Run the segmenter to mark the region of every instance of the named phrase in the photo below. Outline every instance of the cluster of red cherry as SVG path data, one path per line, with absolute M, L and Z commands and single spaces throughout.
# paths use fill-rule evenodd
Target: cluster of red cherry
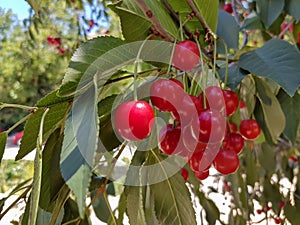
M 161 128 L 158 139 L 158 144 L 161 151 L 169 155 L 178 155 L 185 158 L 198 179 L 203 180 L 209 176 L 209 169 L 213 164 L 218 172 L 225 175 L 235 172 L 239 166 L 239 161 L 238 154 L 243 150 L 245 139 L 252 140 L 258 137 L 261 131 L 257 121 L 252 119 L 242 120 L 239 127 L 239 132 L 236 124 L 226 119 L 233 115 L 241 104 L 236 93 L 230 90 L 224 90 L 217 86 L 208 86 L 199 96 L 195 96 L 185 93 L 183 84 L 177 79 L 172 78 L 170 79 L 158 79 L 151 85 L 150 92 L 150 97 L 152 105 L 160 111 L 170 113 L 174 120 L 172 123 L 168 124 Z M 122 138 L 130 141 L 141 140 L 145 138 L 150 134 L 154 124 L 154 113 L 152 108 L 146 101 L 131 101 L 120 104 L 117 108 L 114 117 L 114 124 L 117 131 Z M 196 44 L 191 41 L 182 41 L 177 44 L 175 50 L 172 62 L 174 67 L 186 71 L 195 67 L 199 61 L 199 52 Z
M 55 37 L 49 36 L 48 35 L 47 40 L 46 38 L 48 44 L 55 47 L 57 51 L 58 51 L 60 55 L 64 55 L 66 50 L 67 49 L 62 48 L 61 38 L 59 37 L 53 38 Z

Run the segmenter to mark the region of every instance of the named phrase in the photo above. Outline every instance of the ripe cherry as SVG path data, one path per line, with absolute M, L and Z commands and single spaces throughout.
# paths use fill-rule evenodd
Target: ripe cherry
M 189 173 L 187 169 L 185 168 L 181 168 L 181 174 L 184 180 L 187 181 L 188 179 Z
M 223 11 L 225 11 L 230 14 L 234 12 L 233 11 L 232 4 L 230 3 L 226 3 L 228 4 L 224 4 L 224 6 L 222 8 Z
M 150 133 L 152 129 L 153 125 L 154 113 L 152 108 L 147 102 L 143 101 L 128 101 L 130 102 L 125 102 L 119 105 L 116 110 L 114 116 L 114 124 L 117 131 L 121 137 L 127 140 L 131 141 L 140 140 L 146 138 Z
M 205 89 L 205 93 L 206 103 L 207 108 L 212 109 L 219 111 L 222 111 L 225 107 L 225 101 L 223 96 L 223 92 L 221 88 L 217 86 L 210 86 Z M 203 105 L 204 101 L 204 96 L 203 91 L 199 96 L 199 98 Z
M 236 124 L 234 122 L 230 121 L 226 124 L 226 133 L 233 132 L 231 133 L 236 133 L 238 129 Z
M 263 210 L 262 209 L 258 209 L 256 210 L 257 214 L 262 214 Z
M 230 150 L 228 149 L 234 150 L 238 155 L 241 152 L 244 146 L 244 142 L 245 142 L 244 138 L 238 133 L 234 133 L 230 132 L 232 133 L 227 133 L 222 143 L 223 149 Z
M 209 175 L 209 170 L 204 170 L 206 171 L 194 171 L 194 174 L 197 179 L 202 180 L 206 179 Z
M 199 122 L 199 127 L 196 127 L 196 129 L 199 129 L 199 141 L 204 142 L 209 142 L 211 143 L 220 142 L 224 137 L 226 127 L 226 123 L 225 118 L 222 114 L 221 112 L 214 110 L 207 109 L 200 112 L 199 117 L 198 124 Z
M 285 206 L 285 202 L 283 201 L 281 201 L 278 203 L 280 208 L 284 207 Z
M 223 90 L 223 94 L 225 101 L 226 116 L 231 116 L 237 109 L 239 105 L 239 101 L 238 97 L 236 93 L 230 90 Z
M 238 169 L 239 165 L 239 159 L 237 153 L 233 150 L 225 150 L 221 149 L 217 155 L 213 163 L 214 166 L 217 171 L 224 175 L 230 174 L 235 172 Z
M 276 224 L 280 224 L 281 223 L 281 219 L 278 217 L 274 218 L 275 225 Z
M 256 120 L 252 119 L 247 119 L 249 120 L 242 120 L 240 126 L 240 131 L 241 135 L 247 139 L 252 140 L 256 138 L 260 135 L 261 130 L 259 125 L 258 124 Z
M 174 153 L 174 152 L 178 145 L 180 138 L 181 132 L 180 127 L 173 127 L 173 125 L 169 124 L 165 125 L 167 126 L 162 127 L 159 134 L 159 148 L 165 153 L 169 155 Z
M 246 103 L 244 101 L 240 101 L 240 109 L 242 109 L 246 108 Z
M 185 95 L 184 91 L 181 85 L 180 85 L 176 82 L 172 80 L 166 79 L 158 79 L 151 85 L 150 92 L 150 98 L 153 105 L 158 109 L 162 111 L 175 111 L 181 104 L 182 100 Z
M 174 119 L 181 123 L 181 124 L 185 124 L 189 123 L 192 119 L 197 119 L 200 112 L 203 108 L 201 101 L 195 96 L 187 94 L 186 93 L 182 100 L 180 107 L 177 107 L 176 110 L 171 112 Z
M 199 57 L 200 55 L 198 47 L 196 43 L 192 41 L 188 40 L 184 40 L 177 43 L 175 47 L 174 54 L 172 59 L 172 63 L 175 68 L 184 71 L 188 71 L 194 68 L 199 62 Z
M 204 171 L 209 169 L 211 165 L 211 164 L 208 165 L 204 168 L 202 168 L 201 161 L 203 160 L 204 151 L 195 151 L 192 155 L 188 161 L 188 163 L 190 167 L 193 171 Z

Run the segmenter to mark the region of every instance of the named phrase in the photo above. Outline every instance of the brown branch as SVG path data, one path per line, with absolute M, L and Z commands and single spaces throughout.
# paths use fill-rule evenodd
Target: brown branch
M 147 18 L 153 25 L 155 29 L 162 37 L 168 41 L 173 42 L 174 42 L 174 40 L 168 33 L 161 25 L 160 23 L 154 15 L 150 8 L 148 7 L 144 1 L 145 0 L 135 0 L 136 3 L 139 7 L 144 13 Z
M 167 0 L 162 0 L 162 2 L 166 8 L 170 13 L 171 17 L 176 21 L 177 25 L 180 25 L 180 20 L 179 16 L 172 7 Z M 187 26 L 183 25 L 182 26 L 182 27 L 189 38 L 191 38 L 193 35 L 191 31 L 189 30 Z
M 214 37 L 215 35 L 210 28 L 198 10 L 195 4 L 194 4 L 193 0 L 186 0 L 187 4 L 188 4 L 192 11 L 198 19 L 204 29 L 210 34 Z

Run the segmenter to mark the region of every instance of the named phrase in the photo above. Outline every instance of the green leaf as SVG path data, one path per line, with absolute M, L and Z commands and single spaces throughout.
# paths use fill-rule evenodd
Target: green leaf
M 71 221 L 75 220 L 77 221 L 79 214 L 79 212 L 76 203 L 73 199 L 70 198 L 69 197 L 64 206 L 64 215 L 63 220 L 61 224 L 64 224 Z M 90 225 L 92 224 L 89 217 L 90 216 L 88 211 L 84 214 L 84 218 L 81 220 L 80 221 L 80 225 Z M 69 224 L 73 224 L 75 223 L 71 223 Z
M 38 214 L 36 225 L 42 225 L 49 224 L 50 220 L 51 220 L 52 214 L 40 208 L 39 207 Z M 64 212 L 62 211 L 64 210 L 62 210 L 59 215 L 56 221 L 55 225 L 60 225 L 63 219 Z
M 189 191 L 186 186 L 184 181 L 179 173 L 177 173 L 171 177 L 168 176 L 167 171 L 166 165 L 162 163 L 163 159 L 162 156 L 158 155 L 153 151 L 151 151 L 152 156 L 150 158 L 152 163 L 159 164 L 153 169 L 149 169 L 149 175 L 150 181 L 156 177 L 161 176 L 165 179 L 161 182 L 150 185 L 150 192 L 154 198 L 154 202 L 155 206 L 156 216 L 159 222 L 163 224 L 192 225 L 196 225 L 196 221 L 195 214 L 191 201 L 191 196 Z
M 109 4 L 109 8 L 113 10 L 116 14 L 117 13 L 120 18 L 121 23 L 122 33 L 126 40 L 130 42 L 133 41 L 146 39 L 149 34 L 149 29 L 151 28 L 152 24 L 145 18 L 143 13 L 135 4 L 133 5 L 126 5 L 126 3 L 118 2 L 118 3 L 110 5 Z M 136 24 L 140 24 L 137 27 Z
M 299 199 L 295 198 L 295 203 L 297 203 L 293 206 L 290 204 L 286 204 L 284 210 L 285 215 L 287 219 L 288 219 L 291 224 L 295 224 L 296 225 L 300 224 L 300 217 L 294 215 L 298 215 L 300 208 L 300 203 Z
M 238 86 L 248 73 L 240 68 L 237 63 L 233 63 L 229 65 L 228 70 L 228 78 L 227 83 L 226 85 L 233 90 L 237 88 Z M 223 67 L 218 70 L 220 77 L 224 82 L 225 80 L 226 72 L 226 68 L 224 67 Z
M 58 96 L 58 92 L 59 91 L 55 90 L 37 102 L 36 107 L 47 107 L 60 103 L 64 102 L 69 101 L 73 98 L 69 97 L 62 97 Z
M 255 118 L 258 123 L 260 127 L 263 132 L 263 134 L 267 143 L 273 143 L 273 140 L 268 127 L 266 123 L 262 106 L 258 99 L 257 100 L 255 105 L 254 112 Z
M 247 185 L 250 185 L 254 187 L 255 183 L 256 182 L 258 177 L 257 176 L 257 166 L 254 153 L 252 149 L 248 147 L 245 147 L 243 151 L 245 155 L 244 159 L 245 159 L 244 161 L 246 173 L 246 181 Z
M 277 140 L 283 131 L 285 127 L 285 116 L 278 101 L 276 97 L 272 92 L 267 84 L 264 80 L 254 76 L 257 91 L 258 99 L 260 100 L 262 107 L 266 124 L 268 128 L 270 134 L 274 143 L 277 143 Z
M 61 152 L 60 165 L 63 178 L 76 197 L 80 216 L 83 218 L 85 210 L 85 202 L 92 173 L 91 170 L 94 159 L 94 154 L 97 148 L 99 125 L 97 110 L 97 103 L 98 93 L 95 82 L 88 89 L 74 100 L 72 110 L 65 123 L 65 135 Z
M 236 173 L 228 175 L 226 178 L 231 184 L 231 190 L 234 200 L 234 202 L 238 208 L 243 209 L 243 215 L 245 216 L 247 213 L 248 207 L 247 198 L 247 194 L 246 185 L 244 180 L 240 172 L 236 172 Z
M 242 24 L 241 29 L 252 30 L 262 30 L 264 29 L 264 25 L 263 25 L 259 16 L 254 12 L 253 12 L 249 14 L 244 20 Z
M 135 186 L 127 186 L 125 187 L 126 199 L 126 203 L 127 213 L 129 220 L 130 224 L 133 224 L 146 225 L 146 221 L 145 217 L 144 208 L 143 203 L 144 205 L 143 192 L 143 187 Z
M 300 68 L 298 64 L 300 60 L 300 55 L 298 50 L 292 45 L 285 41 L 277 39 L 273 39 L 268 41 L 264 46 L 253 51 L 248 52 L 241 55 L 239 61 L 239 66 L 253 74 L 269 78 L 277 83 L 292 97 L 300 85 L 300 76 L 297 75 L 300 73 Z
M 94 202 L 92 206 L 93 206 L 94 211 L 98 219 L 102 221 L 107 223 L 110 218 L 110 217 L 114 217 L 114 216 L 110 210 L 109 201 L 108 203 L 107 195 L 105 198 L 104 194 L 101 194 Z M 93 199 L 97 193 L 97 191 L 93 191 L 92 193 L 91 191 L 91 198 Z
M 120 17 L 122 29 L 122 33 L 127 41 L 132 42 L 132 41 L 143 40 L 149 35 L 150 28 L 152 25 L 144 13 L 138 6 L 134 0 L 123 0 L 122 2 L 112 5 L 110 5 L 111 9 L 117 13 Z M 152 16 L 156 18 L 164 29 L 174 38 L 177 39 L 179 34 L 179 30 L 169 14 L 166 10 L 161 1 L 155 0 L 146 0 L 145 3 L 153 15 Z M 136 26 L 137 23 L 140 26 Z
M 121 193 L 120 198 L 118 204 L 118 214 L 117 223 L 118 225 L 122 225 L 123 223 L 124 215 L 126 211 L 126 196 L 125 192 L 122 192 L 122 195 Z
M 91 179 L 92 172 L 91 171 L 91 166 L 93 163 L 93 155 L 96 149 L 95 142 L 97 138 L 91 139 L 98 132 L 94 131 L 94 134 L 90 133 L 92 130 L 88 130 L 84 133 L 81 129 L 81 133 L 88 143 L 89 141 L 93 142 L 85 149 L 79 147 L 78 142 L 78 133 L 74 133 L 74 130 L 72 122 L 72 115 L 70 114 L 67 119 L 65 126 L 65 135 L 61 152 L 60 165 L 62 175 L 67 184 L 74 194 L 76 196 L 80 217 L 83 218 L 85 209 L 85 202 L 89 184 Z M 85 122 L 88 123 L 88 120 Z
M 209 27 L 215 33 L 217 29 L 218 17 L 219 0 L 211 0 L 210 1 L 204 0 L 196 0 L 198 1 L 194 1 L 199 11 Z
M 300 18 L 300 2 L 297 0 L 286 0 L 285 7 L 286 12 L 290 15 L 294 17 L 298 22 Z
M 72 57 L 67 71 L 63 80 L 62 85 L 59 90 L 58 95 L 61 96 L 71 95 L 75 91 L 78 84 L 84 73 L 86 73 L 89 68 L 99 57 L 108 51 L 125 43 L 120 39 L 112 37 L 100 37 L 98 38 L 92 39 L 88 41 L 81 46 L 77 49 Z M 89 69 L 93 69 L 93 67 Z
M 211 225 L 215 225 L 217 220 L 221 219 L 220 218 L 220 212 L 216 205 L 215 204 L 211 199 L 206 198 L 203 192 L 197 191 L 197 196 L 199 197 L 200 203 L 200 204 L 204 209 L 206 213 L 206 218 L 209 224 Z
M 225 42 L 228 48 L 238 49 L 239 45 L 239 27 L 234 19 L 234 17 L 228 13 L 223 11 L 224 10 L 219 10 L 218 22 L 217 31 L 217 35 L 221 37 Z
M 282 196 L 279 190 L 279 188 L 278 184 L 274 183 L 272 184 L 270 181 L 270 177 L 268 180 L 267 177 L 264 181 L 263 186 L 263 195 L 265 199 L 265 202 L 271 202 L 274 209 L 275 210 L 277 206 L 278 208 L 278 203 L 282 200 Z
M 49 211 L 50 207 L 52 207 L 57 197 L 57 195 L 65 183 L 62 177 L 59 166 L 60 156 L 62 145 L 63 137 L 60 133 L 60 128 L 56 129 L 50 136 L 44 148 L 43 153 L 42 160 L 43 158 L 42 167 L 42 179 L 40 199 L 40 207 L 45 210 Z
M 277 98 L 281 105 L 281 107 L 285 115 L 286 121 L 286 125 L 283 133 L 294 143 L 295 142 L 300 121 L 300 116 L 299 112 L 300 106 L 300 97 L 299 93 L 296 92 L 294 96 L 292 97 L 288 96 L 285 92 L 281 90 L 278 95 Z
M 274 172 L 276 167 L 276 163 L 275 150 L 273 146 L 269 144 L 265 143 L 264 142 L 261 146 L 261 148 L 258 155 L 258 158 L 261 166 L 270 174 Z
M 258 0 L 260 1 L 256 1 L 258 14 L 266 27 L 269 28 L 272 24 L 275 21 L 282 11 L 284 7 L 284 0 L 279 0 L 275 1 L 269 0 Z
M 1 132 L 0 135 L 0 165 L 4 154 L 4 153 L 6 145 L 7 137 L 8 137 L 8 133 L 6 132 Z
M 26 0 L 28 3 L 33 9 L 37 15 L 39 14 L 41 2 L 40 0 Z
M 16 161 L 22 158 L 30 152 L 36 147 L 36 140 L 38 136 L 39 126 L 42 115 L 44 111 L 44 109 L 39 109 L 33 113 L 26 122 L 24 130 L 24 134 L 22 138 L 21 143 L 20 149 L 16 157 Z M 60 126 L 60 124 L 63 120 L 69 108 L 69 104 L 67 103 L 61 103 L 49 108 L 50 109 L 45 118 L 45 121 L 43 129 L 43 141 L 47 140 L 49 136 L 56 128 Z

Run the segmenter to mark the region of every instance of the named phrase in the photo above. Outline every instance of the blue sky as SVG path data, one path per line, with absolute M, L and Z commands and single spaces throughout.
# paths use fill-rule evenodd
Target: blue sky
M 29 4 L 24 0 L 0 0 L 0 7 L 6 9 L 12 9 L 13 13 L 17 14 L 19 20 L 23 20 L 23 19 L 28 17 L 29 13 L 28 14 L 28 9 L 30 8 Z

